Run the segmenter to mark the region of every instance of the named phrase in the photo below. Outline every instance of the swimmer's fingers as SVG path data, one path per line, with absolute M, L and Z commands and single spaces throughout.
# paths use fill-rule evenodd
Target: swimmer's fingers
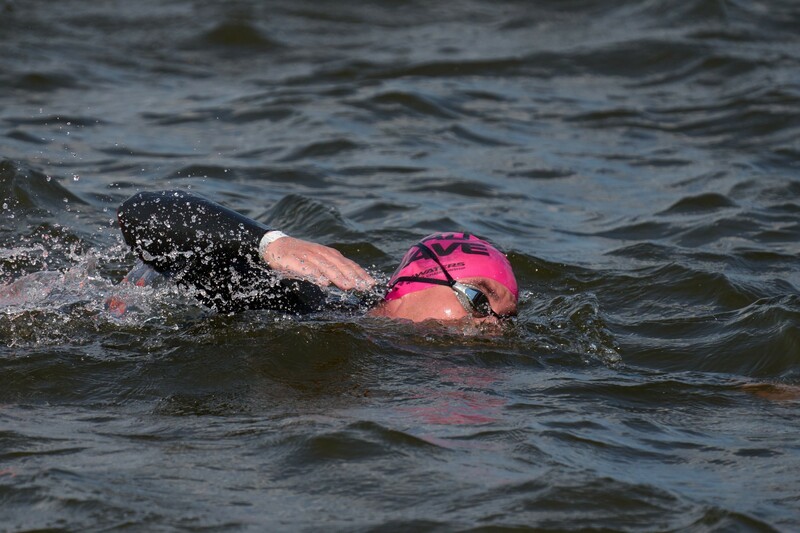
M 341 289 L 346 290 L 354 289 L 359 290 L 365 290 L 372 287 L 376 284 L 376 280 L 359 265 L 353 261 L 343 256 L 339 251 L 332 248 L 322 247 L 321 253 L 322 259 L 319 264 L 323 269 L 323 274 L 329 272 L 335 276 L 329 278 L 333 284 Z
M 376 281 L 361 267 L 356 263 L 349 259 L 333 248 L 318 245 L 316 249 L 305 258 L 307 267 L 316 270 L 318 278 L 323 285 L 332 284 L 343 290 L 365 290 L 375 285 Z
M 294 254 L 284 255 L 281 265 L 278 269 L 285 273 L 307 279 L 321 286 L 326 286 L 332 284 L 343 290 L 349 290 L 354 289 L 365 290 L 375 284 L 375 280 L 359 266 L 333 249 L 321 246 L 318 248 L 295 250 Z
M 375 281 L 366 271 L 353 261 L 344 257 L 341 253 L 332 248 L 290 237 L 283 237 L 272 242 L 266 247 L 263 258 L 271 268 L 284 274 L 310 280 L 318 285 L 325 286 L 332 284 L 341 289 L 346 290 L 355 289 L 364 290 L 374 285 Z

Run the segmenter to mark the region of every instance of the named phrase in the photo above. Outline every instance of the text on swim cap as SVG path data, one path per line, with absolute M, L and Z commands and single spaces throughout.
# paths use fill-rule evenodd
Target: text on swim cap
M 455 242 L 445 246 L 439 243 L 432 243 L 430 246 L 431 250 L 439 257 L 445 257 L 450 255 L 460 249 L 462 253 L 470 255 L 476 255 L 489 256 L 490 254 L 486 245 L 480 243 L 470 242 Z M 422 259 L 427 259 L 429 258 L 423 250 L 417 250 L 409 259 L 407 264 Z
M 439 233 L 430 235 L 423 239 L 419 242 L 426 243 L 433 240 L 436 241 L 468 241 L 474 237 L 473 234 L 466 232 L 462 233 Z

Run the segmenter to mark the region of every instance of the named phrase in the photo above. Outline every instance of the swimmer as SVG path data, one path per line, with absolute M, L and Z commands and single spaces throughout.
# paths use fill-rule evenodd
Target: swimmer
M 307 313 L 325 308 L 325 294 L 320 288 L 332 285 L 346 291 L 364 292 L 376 285 L 375 279 L 360 266 L 333 248 L 292 237 L 188 191 L 140 192 L 124 202 L 118 210 L 118 219 L 125 242 L 140 259 L 126 278 L 127 283 L 146 285 L 161 277 L 167 277 L 182 286 L 191 288 L 202 303 L 215 310 L 226 312 L 248 309 L 271 309 L 295 313 Z M 374 305 L 370 315 L 421 322 L 427 320 L 452 321 L 497 322 L 517 314 L 518 287 L 510 263 L 504 255 L 489 243 L 469 233 L 436 233 L 421 240 L 410 248 L 389 282 L 386 294 Z

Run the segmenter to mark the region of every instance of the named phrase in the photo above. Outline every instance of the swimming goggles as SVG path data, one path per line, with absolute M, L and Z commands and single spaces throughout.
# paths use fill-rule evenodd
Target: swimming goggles
M 434 252 L 423 243 L 416 243 L 415 246 L 421 250 L 423 254 L 432 259 L 439 267 L 445 276 L 446 280 L 413 276 L 403 276 L 396 278 L 389 288 L 390 289 L 399 282 L 411 282 L 426 283 L 447 286 L 451 288 L 462 307 L 475 318 L 483 318 L 490 316 L 500 319 L 506 319 L 511 315 L 502 315 L 495 313 L 485 293 L 475 286 L 457 281 L 452 277 Z

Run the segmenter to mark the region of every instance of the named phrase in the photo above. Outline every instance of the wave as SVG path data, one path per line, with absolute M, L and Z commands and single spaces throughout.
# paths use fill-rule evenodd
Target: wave
M 35 211 L 42 211 L 53 214 L 64 210 L 64 205 L 69 203 L 81 205 L 87 204 L 82 199 L 58 183 L 56 179 L 41 172 L 26 167 L 7 159 L 2 159 L 0 163 L 0 196 L 5 204 L 2 210 L 20 213 Z
M 15 81 L 10 82 L 12 86 L 23 91 L 42 92 L 47 92 L 65 89 L 75 89 L 85 87 L 73 74 L 54 71 L 49 72 L 41 71 L 32 71 L 17 76 Z
M 279 201 L 266 212 L 257 218 L 263 218 L 268 225 L 281 228 L 287 232 L 296 235 L 307 235 L 312 240 L 324 239 L 333 236 L 342 239 L 360 237 L 361 233 L 354 229 L 336 208 L 325 205 L 315 200 L 298 195 L 288 195 Z
M 333 157 L 339 156 L 361 148 L 358 144 L 348 139 L 335 139 L 326 141 L 319 141 L 303 146 L 297 147 L 278 161 L 284 162 L 291 162 L 308 159 L 313 159 Z
M 219 22 L 212 28 L 205 32 L 200 38 L 190 41 L 194 46 L 227 47 L 242 48 L 263 51 L 269 51 L 283 46 L 274 39 L 268 37 L 254 23 L 234 20 Z

